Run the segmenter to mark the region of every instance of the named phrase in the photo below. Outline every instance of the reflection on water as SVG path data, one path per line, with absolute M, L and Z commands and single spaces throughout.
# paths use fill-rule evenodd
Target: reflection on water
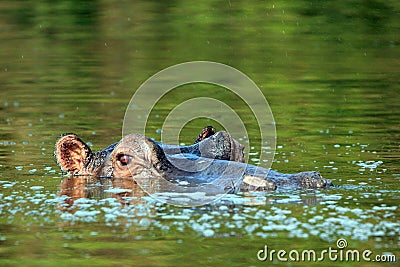
M 79 176 L 74 176 L 66 177 L 62 182 L 60 187 L 61 189 L 58 195 L 64 197 L 64 203 L 60 208 L 66 211 L 71 211 L 71 207 L 74 207 L 75 201 L 83 198 L 94 199 L 99 199 L 112 197 L 117 199 L 126 204 L 137 204 L 141 197 L 146 196 L 140 187 L 136 184 L 132 178 L 100 178 L 84 175 Z
M 240 197 L 230 194 L 219 194 L 221 196 L 207 195 L 203 192 L 171 192 L 164 190 L 160 192 L 154 193 L 150 196 L 130 177 L 126 178 L 100 178 L 84 175 L 78 176 L 69 176 L 63 179 L 61 183 L 58 195 L 63 199 L 63 203 L 59 207 L 61 211 L 74 212 L 76 207 L 75 200 L 81 201 L 81 199 L 91 199 L 98 200 L 106 198 L 114 198 L 118 200 L 124 205 L 145 205 L 150 198 L 154 198 L 153 202 L 160 202 L 169 203 L 173 200 L 184 205 L 192 206 L 198 203 L 211 203 L 210 206 L 229 205 L 263 205 L 277 203 L 297 203 L 307 205 L 316 205 L 323 199 L 304 194 L 308 196 L 300 198 L 298 195 L 301 191 L 297 189 L 290 190 L 286 188 L 279 190 L 279 194 L 273 194 L 280 196 L 280 195 L 289 197 L 282 199 L 274 197 L 268 197 L 268 192 L 259 192 L 253 191 L 242 193 Z M 310 190 L 311 193 L 317 190 Z M 206 202 L 207 198 L 211 199 Z
M 86 265 L 109 265 L 118 264 L 146 266 L 169 265 L 259 265 L 256 254 L 266 243 L 275 248 L 325 248 L 340 237 L 347 238 L 350 247 L 400 255 L 399 210 L 399 99 L 399 1 L 308 1 L 242 2 L 231 1 L 207 1 L 188 4 L 183 1 L 136 2 L 74 1 L 1 1 L 0 6 L 0 187 L 0 265 Z M 157 202 L 147 196 L 136 198 L 105 183 L 92 182 L 88 177 L 62 177 L 53 159 L 54 142 L 61 132 L 76 132 L 100 148 L 119 140 L 125 108 L 135 89 L 154 73 L 168 66 L 191 60 L 212 60 L 230 65 L 244 72 L 261 88 L 271 107 L 277 124 L 277 148 L 273 168 L 283 172 L 295 172 L 315 169 L 341 187 L 318 191 L 303 191 L 229 195 L 218 204 L 195 208 L 177 208 Z M 146 135 L 160 141 L 162 121 L 177 104 L 194 97 L 211 96 L 236 108 L 249 129 L 250 153 L 259 153 L 262 148 L 250 143 L 258 138 L 255 121 L 238 97 L 220 88 L 189 85 L 172 92 L 159 102 L 150 116 Z M 182 130 L 179 142 L 189 143 L 202 125 L 215 124 L 209 119 L 192 121 Z

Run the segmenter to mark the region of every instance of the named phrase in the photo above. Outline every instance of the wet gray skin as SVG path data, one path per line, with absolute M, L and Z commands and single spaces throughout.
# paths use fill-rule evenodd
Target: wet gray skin
M 139 182 L 147 192 L 156 192 L 158 188 L 163 187 L 165 191 L 175 191 L 180 188 L 194 192 L 201 186 L 203 190 L 211 194 L 224 192 L 251 191 L 266 191 L 278 188 L 325 188 L 331 186 L 331 182 L 323 177 L 317 172 L 303 172 L 296 174 L 283 174 L 276 171 L 244 163 L 243 146 L 228 133 L 224 131 L 214 133 L 213 127 L 205 127 L 192 146 L 183 146 L 167 145 L 156 142 L 140 134 L 131 134 L 126 136 L 118 142 L 111 145 L 100 151 L 94 152 L 75 134 L 64 134 L 57 140 L 55 154 L 58 163 L 63 171 L 73 175 L 91 175 L 97 177 L 106 177 L 116 181 L 122 179 L 133 179 Z

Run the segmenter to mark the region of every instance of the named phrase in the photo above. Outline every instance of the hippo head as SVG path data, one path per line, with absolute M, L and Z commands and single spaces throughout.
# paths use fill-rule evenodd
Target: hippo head
M 56 159 L 62 170 L 70 174 L 77 175 L 93 175 L 101 177 L 131 177 L 131 172 L 140 173 L 145 176 L 156 175 L 158 171 L 166 167 L 165 155 L 159 145 L 152 140 L 140 134 L 131 134 L 126 136 L 117 143 L 110 146 L 103 150 L 96 152 L 92 152 L 88 145 L 83 142 L 76 134 L 65 134 L 57 140 L 55 153 Z
M 138 175 L 148 177 L 163 173 L 167 170 L 173 170 L 176 175 L 178 170 L 174 170 L 170 162 L 165 154 L 170 155 L 188 154 L 199 157 L 232 161 L 244 162 L 243 146 L 228 133 L 224 131 L 221 131 L 203 138 L 201 141 L 196 140 L 196 144 L 189 146 L 177 146 L 158 143 L 140 134 L 131 134 L 126 136 L 116 143 L 111 145 L 104 149 L 96 152 L 92 152 L 88 145 L 83 142 L 77 135 L 70 133 L 62 135 L 56 142 L 55 157 L 62 170 L 70 174 L 77 175 L 94 175 L 102 177 L 132 177 L 132 175 Z
M 241 183 L 247 164 L 243 163 L 244 159 L 243 151 L 244 147 L 231 137 L 227 132 L 221 131 L 191 146 L 177 146 L 158 143 L 140 134 L 131 134 L 124 137 L 117 143 L 111 145 L 103 150 L 93 152 L 76 134 L 63 134 L 56 143 L 55 157 L 62 170 L 73 175 L 92 175 L 100 178 L 105 177 L 112 179 L 113 186 L 125 188 L 128 181 L 134 181 L 140 184 L 142 189 L 149 193 L 166 192 L 196 192 L 200 190 L 207 193 L 216 194 L 236 190 L 233 185 Z M 181 184 L 186 185 L 181 188 Z

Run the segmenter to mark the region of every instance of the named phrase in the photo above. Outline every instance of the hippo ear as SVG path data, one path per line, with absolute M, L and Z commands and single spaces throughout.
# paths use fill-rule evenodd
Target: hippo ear
M 62 170 L 70 174 L 76 174 L 81 173 L 83 169 L 88 158 L 92 153 L 90 149 L 77 135 L 70 133 L 64 134 L 56 141 L 55 155 L 57 162 L 60 166 Z
M 198 143 L 203 140 L 215 134 L 215 129 L 211 126 L 206 126 L 201 132 L 198 136 L 196 140 L 195 139 L 194 144 Z

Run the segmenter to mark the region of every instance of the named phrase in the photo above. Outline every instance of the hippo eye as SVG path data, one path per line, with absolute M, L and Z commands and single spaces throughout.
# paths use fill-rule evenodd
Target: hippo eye
M 129 164 L 131 160 L 131 156 L 125 154 L 121 154 L 117 156 L 117 159 L 121 166 L 125 166 Z

